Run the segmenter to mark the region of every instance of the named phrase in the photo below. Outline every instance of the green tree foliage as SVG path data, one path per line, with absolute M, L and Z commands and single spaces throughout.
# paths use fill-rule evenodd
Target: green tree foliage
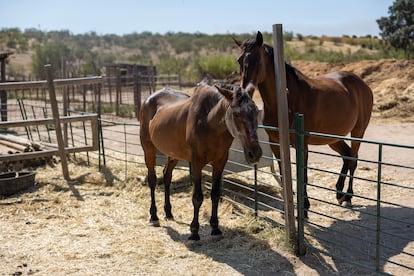
M 148 65 L 155 65 L 159 74 L 179 74 L 182 80 L 198 81 L 203 77 L 208 75 L 214 78 L 223 79 L 226 75 L 238 70 L 236 59 L 240 51 L 233 41 L 234 38 L 241 41 L 256 35 L 256 31 L 252 33 L 236 34 L 232 33 L 210 35 L 199 33 L 170 32 L 163 35 L 149 32 L 133 33 L 120 36 L 113 34 L 99 35 L 95 32 L 74 35 L 68 30 L 44 32 L 35 28 L 27 29 L 23 32 L 16 28 L 2 28 L 0 32 L 0 50 L 11 50 L 17 53 L 25 52 L 32 53 L 32 73 L 40 78 L 44 78 L 43 71 L 44 65 L 50 63 L 54 68 L 56 77 L 74 77 L 99 74 L 106 64 L 115 63 L 124 63 Z M 395 48 L 389 43 L 385 44 L 384 40 L 369 36 L 363 37 L 350 36 L 336 37 L 316 37 L 299 35 L 294 36 L 293 32 L 284 32 L 285 43 L 285 59 L 290 60 L 308 60 L 334 62 L 344 62 L 365 59 L 394 58 L 404 58 L 404 52 Z M 337 45 L 348 44 L 363 47 L 357 51 L 331 51 L 321 45 L 326 41 L 334 41 Z M 264 41 L 269 45 L 273 44 L 272 33 L 263 32 Z M 409 10 L 412 16 L 412 8 L 404 6 L 405 15 Z M 304 44 L 302 48 L 297 48 L 297 42 Z M 397 2 L 410 3 L 406 0 Z M 407 19 L 403 22 L 413 22 Z M 27 71 L 20 74 L 28 74 Z
M 215 55 L 213 56 L 207 56 L 201 57 L 198 63 L 199 75 L 201 78 L 208 75 L 209 76 L 216 79 L 223 79 L 232 73 L 238 70 L 238 65 L 234 56 L 224 55 Z
M 389 8 L 389 17 L 381 17 L 377 22 L 381 31 L 381 35 L 383 39 L 387 41 L 391 46 L 395 48 L 404 50 L 406 57 L 409 58 L 414 56 L 414 0 L 396 0 Z
M 32 59 L 32 73 L 37 77 L 41 79 L 45 79 L 44 65 L 51 64 L 54 71 L 54 77 L 60 77 L 63 75 L 61 74 L 63 67 L 63 61 L 66 57 L 70 57 L 70 51 L 68 47 L 64 44 L 60 42 L 45 42 L 47 43 L 36 45 L 35 52 Z

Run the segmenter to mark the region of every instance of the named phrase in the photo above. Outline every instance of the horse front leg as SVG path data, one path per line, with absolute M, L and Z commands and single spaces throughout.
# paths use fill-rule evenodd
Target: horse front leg
M 270 147 L 278 164 L 279 171 L 279 175 L 276 175 L 275 169 L 271 167 L 272 173 L 274 173 L 274 177 L 280 186 L 283 187 L 282 177 L 281 172 L 282 172 L 282 168 L 280 156 L 280 147 L 277 145 L 271 144 Z
M 221 192 L 222 174 L 225 164 L 226 164 L 227 158 L 223 159 L 225 160 L 220 160 L 220 161 L 213 164 L 213 172 L 212 177 L 213 177 L 211 193 L 212 208 L 210 221 L 210 225 L 212 229 L 211 231 L 211 235 L 216 237 L 220 237 L 222 235 L 222 231 L 219 229 L 218 210 L 219 201 L 221 197 Z
M 310 202 L 308 198 L 307 190 L 308 176 L 307 170 L 308 156 L 308 146 L 306 143 L 304 146 L 304 164 L 305 168 L 304 173 L 304 209 L 305 207 L 304 214 L 305 218 L 308 218 L 308 211 L 310 207 Z M 272 143 L 271 148 L 273 153 L 278 163 L 280 174 L 282 171 L 280 155 L 280 147 L 277 145 L 273 145 Z M 283 185 L 283 182 L 281 182 L 282 186 L 284 189 Z
M 203 201 L 203 193 L 201 183 L 201 179 L 202 169 L 203 165 L 198 162 L 196 162 L 192 161 L 191 164 L 192 168 L 194 188 L 193 189 L 192 201 L 194 209 L 193 219 L 190 225 L 190 229 L 191 233 L 188 239 L 193 241 L 197 241 L 200 240 L 199 231 L 199 211 Z
M 172 172 L 178 162 L 178 160 L 173 159 L 169 157 L 163 171 L 164 192 L 165 197 L 164 212 L 165 210 L 166 219 L 173 219 L 173 216 L 171 210 L 172 209 L 170 201 L 170 187 L 172 176 Z

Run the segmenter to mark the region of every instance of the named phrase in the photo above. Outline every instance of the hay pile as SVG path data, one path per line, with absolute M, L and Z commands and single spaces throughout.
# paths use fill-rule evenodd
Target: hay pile
M 342 70 L 345 71 L 350 71 L 361 77 L 371 88 L 374 94 L 374 111 L 373 118 L 377 120 L 414 122 L 414 60 L 404 60 L 386 59 L 384 60 L 369 60 L 357 62 L 335 64 L 323 62 L 293 61 L 292 64 L 295 66 L 307 76 L 315 77 L 329 72 Z
M 200 214 L 200 243 L 187 242 L 192 215 L 191 190 L 187 173 L 176 169 L 173 179 L 172 202 L 175 221 L 161 220 L 161 227 L 156 228 L 148 225 L 149 189 L 144 183 L 146 172 L 144 166 L 128 167 L 127 180 L 116 178 L 123 175 L 124 163 L 114 166 L 102 173 L 93 168 L 71 163 L 69 169 L 73 182 L 67 183 L 62 179 L 60 169 L 46 168 L 38 171 L 36 187 L 21 194 L 0 200 L 2 228 L 0 238 L 1 274 L 75 275 L 160 275 L 259 275 L 314 275 L 346 272 L 362 273 L 366 272 L 316 253 L 311 253 L 302 259 L 295 257 L 291 249 L 285 247 L 283 231 L 265 220 L 239 215 L 245 211 L 225 201 L 220 203 L 219 218 L 224 237 L 221 241 L 211 240 L 209 221 L 211 204 L 207 192 Z M 332 215 L 350 220 L 356 219 L 357 213 L 331 206 Z M 312 172 L 309 180 L 314 182 L 335 183 L 335 178 Z M 163 217 L 163 189 L 160 185 L 156 192 L 159 216 Z M 376 189 L 357 185 L 354 192 L 364 195 L 373 195 Z M 368 178 L 375 177 L 375 170 L 366 167 L 357 175 Z M 333 220 L 321 219 L 316 221 L 328 227 L 334 225 Z M 322 197 L 334 203 L 334 193 L 327 191 Z M 278 185 L 272 177 L 268 175 L 269 179 L 260 179 L 272 185 Z M 312 202 L 314 210 L 327 207 L 316 202 Z M 383 196 L 390 194 L 396 199 L 395 191 L 384 191 Z M 314 244 L 324 249 L 324 244 Z M 321 192 L 310 189 L 310 193 Z M 157 175 L 161 175 L 160 167 Z
M 198 275 L 232 275 L 264 273 L 294 273 L 294 264 L 284 256 L 290 252 L 284 246 L 282 230 L 270 226 L 264 221 L 236 215 L 234 206 L 226 202 L 221 203 L 219 217 L 225 237 L 220 241 L 213 241 L 210 237 L 210 228 L 208 223 L 211 205 L 207 193 L 201 210 L 200 221 L 201 225 L 200 234 L 203 241 L 194 244 L 187 241 L 193 209 L 189 192 L 192 188 L 187 184 L 173 190 L 172 202 L 175 221 L 161 221 L 161 227 L 157 228 L 151 227 L 148 222 L 149 190 L 142 182 L 145 175 L 143 168 L 129 168 L 128 181 L 114 180 L 111 186 L 106 184 L 108 179 L 114 179 L 112 173 L 117 173 L 115 168 L 112 172 L 100 173 L 93 168 L 70 164 L 70 174 L 74 182 L 68 185 L 61 177 L 61 172 L 55 168 L 46 168 L 37 173 L 37 186 L 28 192 L 0 200 L 2 228 L 0 239 L 0 252 L 2 263 L 0 267 L 0 274 L 8 275 L 13 274 L 65 275 L 70 274 L 93 275 L 130 275 L 135 274 Z M 163 215 L 163 194 L 161 186 L 157 191 L 158 206 L 160 219 Z

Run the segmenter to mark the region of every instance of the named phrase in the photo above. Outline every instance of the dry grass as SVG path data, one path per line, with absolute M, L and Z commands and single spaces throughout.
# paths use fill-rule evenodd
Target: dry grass
M 221 203 L 219 217 L 225 237 L 218 242 L 210 238 L 210 228 L 208 224 L 211 203 L 207 194 L 200 215 L 202 241 L 198 243 L 191 243 L 187 241 L 192 213 L 192 205 L 188 185 L 180 185 L 172 194 L 174 221 L 161 221 L 161 227 L 155 228 L 148 224 L 149 188 L 143 185 L 141 177 L 127 182 L 114 181 L 112 185 L 107 185 L 105 180 L 111 178 L 109 171 L 104 174 L 98 172 L 93 168 L 70 164 L 70 172 L 74 183 L 67 183 L 62 179 L 60 169 L 48 168 L 39 170 L 36 178 L 37 184 L 31 191 L 0 200 L 1 210 L 2 232 L 0 238 L 0 252 L 2 263 L 0 274 L 12 274 L 65 275 L 69 274 L 92 275 L 108 274 L 115 275 L 147 274 L 188 275 L 225 275 L 255 274 L 258 269 L 264 274 L 282 272 L 293 273 L 294 269 L 292 264 L 284 255 L 290 252 L 284 247 L 283 232 L 278 228 L 271 227 L 267 222 L 248 216 L 244 217 L 235 214 L 234 206 L 226 202 Z M 160 217 L 162 217 L 162 187 L 156 191 Z M 129 170 L 130 175 L 145 175 L 142 167 Z
M 238 215 L 245 211 L 225 201 L 221 202 L 219 210 L 220 223 L 225 236 L 219 241 L 210 238 L 209 216 L 211 205 L 207 192 L 200 214 L 200 243 L 188 242 L 189 226 L 192 216 L 191 187 L 188 181 L 188 173 L 176 170 L 174 174 L 172 196 L 174 221 L 161 220 L 161 227 L 153 227 L 148 224 L 149 190 L 144 183 L 146 169 L 142 166 L 129 167 L 125 180 L 116 177 L 123 174 L 124 164 L 113 165 L 103 173 L 98 172 L 95 167 L 87 167 L 70 163 L 70 172 L 73 182 L 68 183 L 61 178 L 60 168 L 45 168 L 38 170 L 35 187 L 18 195 L 0 200 L 2 231 L 0 237 L 1 274 L 69 275 L 129 275 L 133 274 L 158 275 L 255 275 L 280 274 L 284 275 L 353 274 L 366 272 L 311 251 L 303 260 L 294 256 L 293 251 L 285 246 L 283 230 L 260 218 Z M 328 206 L 312 201 L 312 209 L 327 212 L 336 217 L 350 221 L 358 219 L 358 211 L 364 203 L 357 199 L 356 212 L 335 206 Z M 322 183 L 334 183 L 333 177 L 314 172 L 310 176 L 311 181 Z M 335 202 L 333 192 L 309 189 L 309 195 L 317 194 L 328 201 Z M 335 221 L 310 214 L 313 221 L 330 228 L 335 226 Z M 355 192 L 362 195 L 375 195 L 375 189 L 356 184 Z M 163 215 L 163 190 L 161 185 L 156 193 L 160 219 Z M 271 185 L 267 188 L 276 193 L 280 190 L 272 177 L 266 177 L 261 180 Z M 360 177 L 373 178 L 376 171 L 366 168 L 357 172 Z M 311 244 L 321 249 L 326 249 L 327 245 L 315 239 L 310 239 Z M 383 195 L 397 200 L 402 196 L 386 189 Z M 274 212 L 260 211 L 270 216 L 277 216 Z M 318 230 L 307 228 L 307 232 Z M 339 248 L 330 250 L 334 254 Z M 160 176 L 162 168 L 157 168 Z M 327 169 L 337 170 L 336 166 Z

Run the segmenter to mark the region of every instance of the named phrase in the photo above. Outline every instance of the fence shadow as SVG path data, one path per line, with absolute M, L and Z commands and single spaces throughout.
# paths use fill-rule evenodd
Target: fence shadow
M 339 256 L 344 259 L 361 265 L 375 271 L 376 265 L 376 229 L 377 225 L 376 208 L 375 204 L 361 209 L 358 219 L 347 221 L 335 220 L 329 228 L 322 228 L 311 225 L 306 226 L 309 232 L 328 253 Z M 414 269 L 414 263 L 413 259 L 414 249 L 414 231 L 412 226 L 414 225 L 414 209 L 402 207 L 381 207 L 381 228 L 379 256 L 379 271 L 389 273 L 396 275 L 410 275 Z M 348 264 L 338 259 L 333 258 L 333 261 L 340 274 L 355 274 L 357 268 Z M 328 263 L 323 264 L 335 271 Z M 302 261 L 307 262 L 307 258 L 305 256 Z M 307 263 L 312 267 L 312 262 Z
M 295 275 L 294 268 L 291 262 L 283 256 L 271 249 L 270 245 L 266 241 L 261 240 L 250 234 L 238 229 L 233 229 L 220 227 L 224 234 L 223 238 L 219 240 L 215 240 L 210 237 L 210 225 L 200 225 L 200 231 L 201 241 L 197 242 L 191 242 L 187 240 L 189 235 L 179 233 L 170 226 L 165 226 L 168 234 L 174 241 L 185 244 L 190 251 L 207 256 L 216 262 L 226 264 L 242 275 Z

